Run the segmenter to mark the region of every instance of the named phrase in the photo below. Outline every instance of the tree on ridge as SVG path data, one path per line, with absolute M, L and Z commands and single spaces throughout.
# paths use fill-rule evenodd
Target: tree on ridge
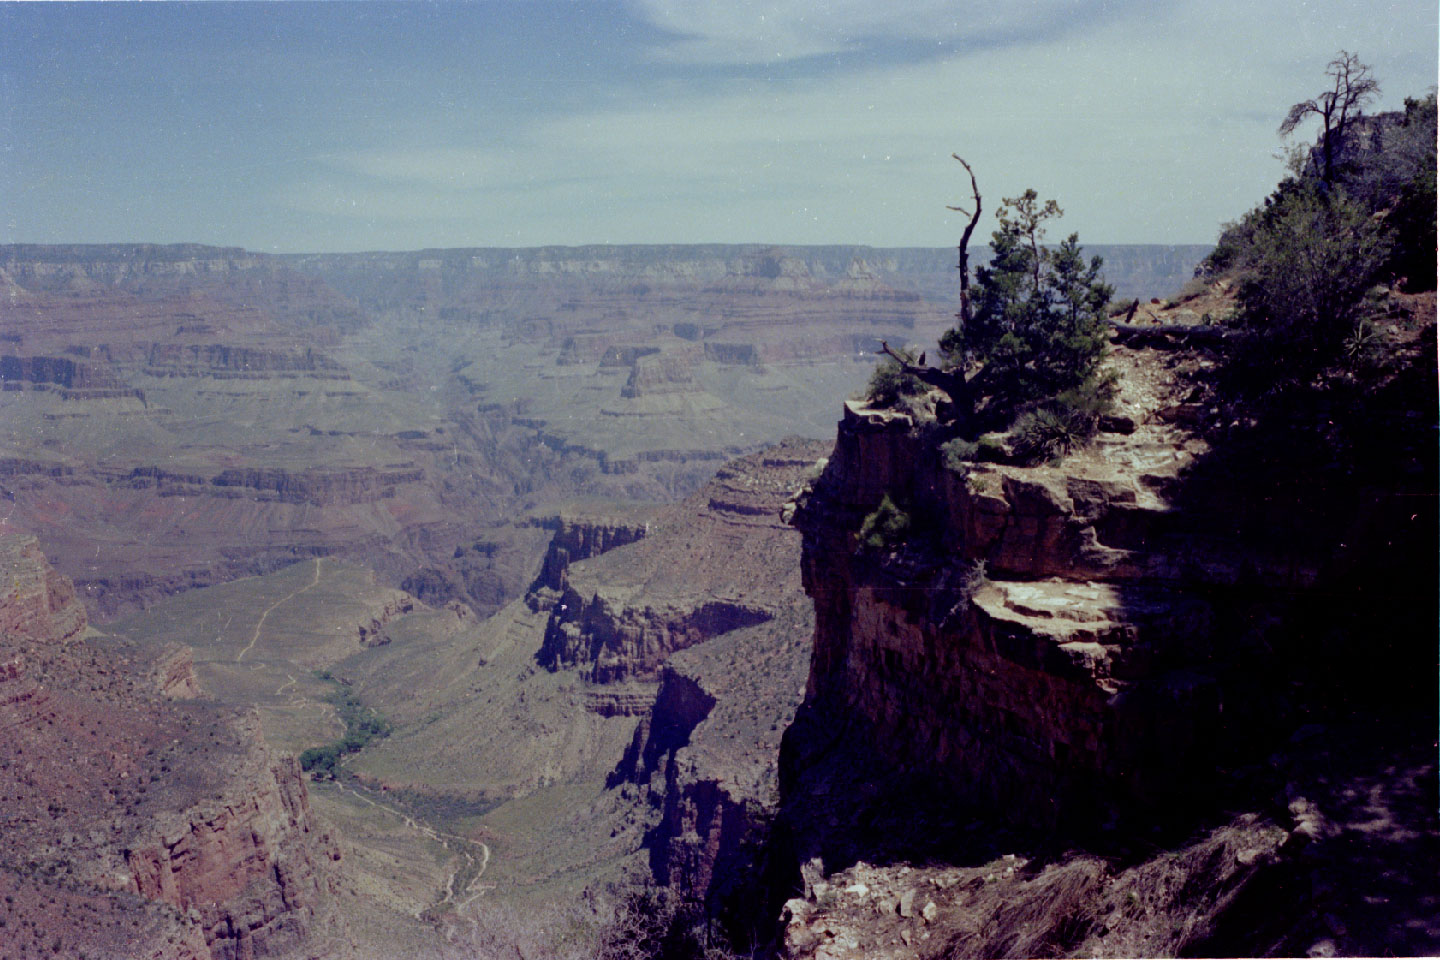
M 1321 178 L 1326 184 L 1334 182 L 1337 155 L 1343 146 L 1347 129 L 1353 120 L 1361 114 L 1365 105 L 1379 95 L 1380 89 L 1368 66 L 1362 63 L 1357 55 L 1342 50 L 1327 66 L 1326 73 L 1332 80 L 1331 89 L 1314 98 L 1293 105 L 1279 128 L 1281 136 L 1288 136 L 1310 115 L 1318 116 L 1323 121 L 1320 142 Z

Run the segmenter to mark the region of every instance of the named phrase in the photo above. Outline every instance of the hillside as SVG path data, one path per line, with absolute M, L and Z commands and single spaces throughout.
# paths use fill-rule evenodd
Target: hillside
M 0 832 L 1 954 L 7 957 L 50 955 L 108 957 L 311 956 L 320 944 L 332 956 L 350 956 L 333 923 L 328 897 L 339 852 L 312 815 L 298 763 L 267 748 L 252 713 L 199 699 L 186 652 L 176 646 L 145 650 L 93 636 L 71 583 L 51 569 L 32 538 L 6 534 L 0 540 L 5 589 L 0 598 L 0 721 L 3 728 L 4 824 Z

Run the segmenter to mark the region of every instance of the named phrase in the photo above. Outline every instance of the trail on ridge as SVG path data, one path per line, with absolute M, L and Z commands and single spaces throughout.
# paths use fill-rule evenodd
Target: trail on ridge
M 241 662 L 255 645 L 259 638 L 265 622 L 271 612 L 286 602 L 318 585 L 320 576 L 322 558 L 315 557 L 313 576 L 311 583 L 292 592 L 288 595 L 278 600 L 265 609 L 256 624 L 248 644 L 237 654 L 236 663 Z

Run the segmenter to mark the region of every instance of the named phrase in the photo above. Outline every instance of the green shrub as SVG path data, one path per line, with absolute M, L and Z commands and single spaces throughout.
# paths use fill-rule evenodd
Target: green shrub
M 1346 338 L 1366 316 L 1366 295 L 1391 248 L 1383 227 L 1366 210 L 1348 199 L 1341 188 L 1323 189 L 1315 183 L 1283 185 L 1263 211 L 1243 264 L 1239 292 L 1243 325 L 1250 337 L 1245 359 L 1268 380 L 1286 376 L 1303 377 L 1336 359 Z
M 317 771 L 324 774 L 333 775 L 334 767 L 341 754 L 340 746 L 333 744 L 308 749 L 301 753 L 299 760 L 303 771 Z
M 974 494 L 987 494 L 995 491 L 997 487 L 997 481 L 994 474 L 972 473 L 966 475 L 967 488 Z
M 1085 445 L 1097 432 L 1101 416 L 1111 408 L 1118 389 L 1118 379 L 1112 370 L 1089 377 L 1082 385 L 1065 391 L 1045 405 L 1024 414 L 1016 421 L 1011 431 L 1016 455 L 1022 463 L 1033 464 L 1057 459 Z
M 965 600 L 972 600 L 989 581 L 986 560 L 977 558 L 973 563 L 968 571 L 962 589 Z
M 968 441 L 962 438 L 955 438 L 943 444 L 941 448 L 944 465 L 951 470 L 962 472 L 968 468 L 968 464 L 978 459 L 980 447 L 977 442 Z
M 1083 414 L 1073 410 L 1059 410 L 1048 408 L 1041 408 L 1022 414 L 1012 431 L 1016 453 L 1023 463 L 1033 464 L 1055 460 L 1082 446 L 1094 433 L 1094 423 Z
M 866 550 L 880 551 L 893 549 L 901 543 L 910 530 L 911 522 L 909 514 L 899 508 L 892 500 L 889 494 L 885 494 L 876 509 L 865 518 L 857 535 L 860 547 Z
M 876 365 L 867 384 L 864 397 L 872 405 L 884 407 L 896 407 L 906 398 L 923 395 L 928 389 L 924 383 L 913 376 L 903 372 L 898 361 L 885 355 Z M 897 351 L 911 363 L 915 362 L 916 352 L 914 348 L 905 348 Z
M 988 462 L 1002 462 L 1006 457 L 1007 453 L 1001 437 L 992 435 L 981 435 L 977 441 L 977 460 Z

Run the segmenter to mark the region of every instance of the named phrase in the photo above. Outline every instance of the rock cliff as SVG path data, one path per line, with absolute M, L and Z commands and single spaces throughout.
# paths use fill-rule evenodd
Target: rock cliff
M 912 413 L 848 403 L 826 471 L 787 508 L 804 536 L 804 586 L 815 602 L 816 636 L 805 701 L 781 751 L 782 827 L 806 894 L 788 908 L 787 955 L 831 957 L 1244 950 L 1226 905 L 1246 901 L 1287 917 L 1265 931 L 1278 950 L 1331 949 L 1343 939 L 1362 953 L 1392 942 L 1344 876 L 1370 858 L 1393 858 L 1411 912 L 1432 893 L 1413 868 L 1440 837 L 1434 817 L 1403 801 L 1434 771 L 1415 738 L 1376 732 L 1433 715 L 1433 696 L 1390 668 L 1433 654 L 1434 511 L 1419 492 L 1434 481 L 1427 450 L 1435 429 L 1403 411 L 1434 382 L 1425 336 L 1403 335 L 1393 376 L 1347 411 L 1303 405 L 1242 415 L 1203 385 L 1215 375 L 1217 340 L 1118 337 L 1108 362 L 1122 375 L 1118 407 L 1091 448 L 1038 467 L 970 460 L 922 406 Z M 1155 897 L 1164 862 L 1137 855 L 1136 835 L 1149 835 L 1213 911 L 1149 930 L 1136 914 L 1098 923 L 1112 891 L 1135 883 L 1131 898 Z M 1334 784 L 1367 785 L 1399 834 L 1312 846 L 1311 810 L 1325 808 L 1324 819 L 1350 816 Z M 1054 838 L 1132 857 L 1141 880 L 1107 867 L 1087 875 L 1072 854 L 1056 855 Z M 1307 906 L 1280 891 L 1300 873 L 1329 892 L 1331 934 Z M 903 534 L 863 541 L 859 532 L 887 496 L 908 523 Z M 1295 747 L 1325 730 L 1326 760 Z M 956 865 L 951 875 L 909 874 L 935 861 Z M 1045 854 L 1028 869 L 1004 848 Z M 986 891 L 1013 878 L 1023 880 L 1002 898 Z M 1156 901 L 1146 917 L 1188 909 Z M 1198 846 L 1189 845 L 1200 828 L 1218 830 Z M 1427 945 L 1437 930 L 1413 933 Z
M 561 514 L 541 519 L 539 525 L 553 531 L 538 575 L 526 596 L 531 608 L 536 610 L 553 608 L 558 595 L 568 588 L 568 572 L 571 564 L 597 556 L 617 547 L 635 542 L 649 533 L 650 519 L 640 519 L 633 521 Z
M 772 842 L 772 826 L 779 811 L 779 744 L 801 701 L 813 627 L 812 611 L 799 595 L 768 622 L 729 633 L 671 656 L 661 669 L 658 695 L 611 779 L 641 786 L 646 802 L 660 812 L 644 838 L 653 877 L 683 896 L 704 903 L 711 916 L 742 932 L 766 911 L 786 882 L 784 855 Z
M 46 562 L 34 537 L 6 534 L 0 536 L 0 593 L 0 635 L 17 642 L 26 641 L 65 644 L 82 636 L 87 626 L 86 614 L 70 581 L 59 574 Z
M 1212 452 L 1206 434 L 1177 417 L 1177 406 L 1135 375 L 1121 397 L 1126 433 L 1103 434 L 1093 449 L 1055 466 L 1023 467 L 949 460 L 932 430 L 905 414 L 849 403 L 827 471 L 803 498 L 794 519 L 805 535 L 804 582 L 817 607 L 817 640 L 808 693 L 810 700 L 835 704 L 899 759 L 934 770 L 966 798 L 1034 825 L 1096 828 L 1120 815 L 1180 799 L 1212 769 L 1215 753 L 1272 726 L 1275 706 L 1256 706 L 1257 679 L 1282 667 L 1290 647 L 1285 632 L 1305 596 L 1318 595 L 1353 561 L 1283 538 L 1244 539 L 1227 533 L 1247 506 L 1235 492 L 1202 502 L 1184 492 L 1187 479 Z M 856 537 L 863 520 L 887 493 L 913 520 L 905 542 L 867 549 Z M 1155 358 L 1120 348 L 1114 363 L 1144 365 Z M 1191 404 L 1190 424 L 1215 419 L 1218 408 Z M 1342 529 L 1357 521 L 1354 509 L 1334 518 Z M 1271 519 L 1292 508 L 1274 498 Z
M 157 662 L 123 642 L 78 639 L 86 623 L 72 588 L 45 563 L 32 537 L 0 536 L 0 556 L 10 588 L 0 599 L 0 794 L 5 795 L 0 840 L 0 883 L 16 890 L 0 913 L 7 925 L 54 953 L 96 950 L 106 956 L 245 958 L 309 955 L 327 877 L 325 865 L 338 854 L 310 816 L 305 785 L 294 761 L 277 759 L 266 749 L 253 716 L 233 714 L 202 701 L 182 700 L 194 682 L 185 657 L 172 649 Z M 32 912 L 26 907 L 40 898 L 48 905 Z
M 539 661 L 550 669 L 576 666 L 591 683 L 658 679 L 660 666 L 671 654 L 725 633 L 767 621 L 794 595 L 796 572 L 784 562 L 793 555 L 794 542 L 776 513 L 789 488 L 813 469 L 821 446 L 795 440 L 725 465 L 692 503 L 650 524 L 651 535 L 621 558 L 613 553 L 569 570 L 568 585 L 553 602 Z M 685 529 L 671 529 L 666 522 L 684 522 Z

